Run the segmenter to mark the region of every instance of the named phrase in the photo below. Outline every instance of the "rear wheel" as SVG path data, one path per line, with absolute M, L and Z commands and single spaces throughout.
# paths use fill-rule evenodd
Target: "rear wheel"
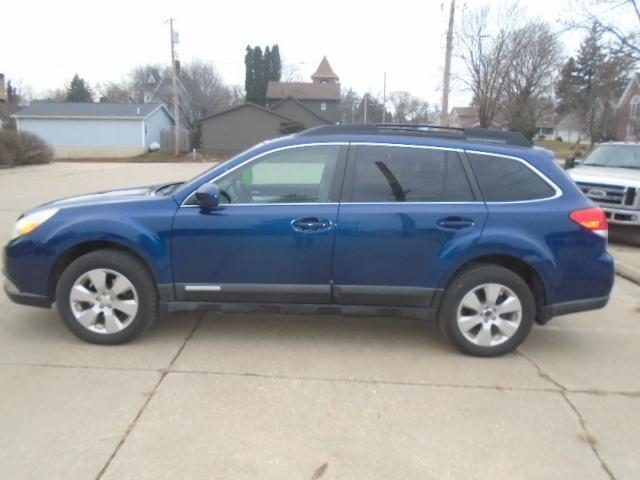
M 157 292 L 154 282 L 145 265 L 132 255 L 116 250 L 99 250 L 85 255 L 72 262 L 60 276 L 56 291 L 56 300 L 59 311 L 66 325 L 75 335 L 89 342 L 101 344 L 117 344 L 126 342 L 134 338 L 147 328 L 157 318 Z
M 535 300 L 530 288 L 522 278 L 512 271 L 498 265 L 480 264 L 465 270 L 453 280 L 444 295 L 439 314 L 439 324 L 443 333 L 462 353 L 478 356 L 498 356 L 510 352 L 523 342 L 533 326 L 535 315 Z

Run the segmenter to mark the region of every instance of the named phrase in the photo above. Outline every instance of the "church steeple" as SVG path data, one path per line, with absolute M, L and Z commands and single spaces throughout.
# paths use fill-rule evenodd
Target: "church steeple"
M 313 83 L 338 83 L 339 77 L 335 74 L 330 65 L 328 61 L 326 56 L 324 56 L 317 69 L 311 76 Z

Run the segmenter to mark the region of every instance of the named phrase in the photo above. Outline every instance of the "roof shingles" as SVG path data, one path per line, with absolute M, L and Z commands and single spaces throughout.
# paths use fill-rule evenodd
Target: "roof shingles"
M 300 100 L 315 100 L 340 101 L 340 84 L 336 83 L 326 83 L 288 82 L 281 82 L 269 81 L 267 89 L 267 98 L 279 100 L 290 96 Z
M 99 117 L 103 117 L 112 118 L 116 117 L 137 118 L 144 118 L 163 105 L 159 103 L 101 103 L 79 102 L 43 102 L 37 101 L 15 114 L 16 117 L 68 117 L 73 118 L 88 117 L 92 118 Z

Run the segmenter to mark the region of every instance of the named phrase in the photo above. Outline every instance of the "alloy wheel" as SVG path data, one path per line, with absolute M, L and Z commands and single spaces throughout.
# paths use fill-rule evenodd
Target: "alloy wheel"
M 502 344 L 511 338 L 517 332 L 522 320 L 523 308 L 518 296 L 507 286 L 496 283 L 487 283 L 475 287 L 463 296 L 457 310 L 457 324 L 460 331 L 467 340 L 476 345 L 483 347 L 491 347 Z
M 139 302 L 136 290 L 132 282 L 122 274 L 110 269 L 93 269 L 81 275 L 74 283 L 69 294 L 71 310 L 77 322 L 90 331 L 102 334 L 113 334 L 124 330 L 136 316 L 139 308 Z

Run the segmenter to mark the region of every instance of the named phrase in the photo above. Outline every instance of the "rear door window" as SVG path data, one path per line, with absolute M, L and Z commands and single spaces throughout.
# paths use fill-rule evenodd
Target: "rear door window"
M 554 189 L 534 171 L 518 160 L 491 155 L 468 153 L 467 156 L 470 162 L 482 193 L 485 202 L 511 202 L 537 200 L 553 197 L 555 193 Z
M 443 150 L 397 146 L 369 145 L 358 145 L 351 148 L 356 152 L 351 157 L 351 194 L 349 202 L 462 202 L 474 201 L 472 190 L 457 153 Z

